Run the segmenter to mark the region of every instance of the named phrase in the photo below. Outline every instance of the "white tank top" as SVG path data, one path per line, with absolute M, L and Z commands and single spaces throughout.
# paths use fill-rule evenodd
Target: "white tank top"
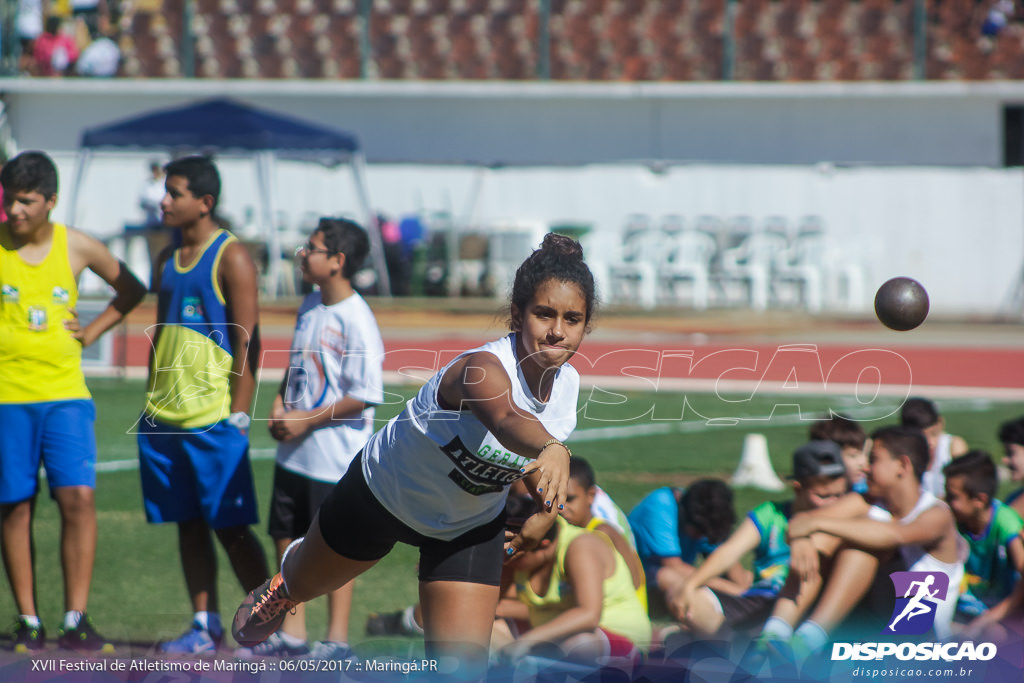
M 432 538 L 450 540 L 497 517 L 504 507 L 509 485 L 522 477 L 520 470 L 531 459 L 506 450 L 470 410 L 449 410 L 438 405 L 438 390 L 441 379 L 457 358 L 428 381 L 407 404 L 404 410 L 370 438 L 364 449 L 363 469 L 369 488 L 382 505 L 409 527 Z M 515 351 L 516 335 L 510 335 L 461 354 L 459 358 L 477 352 L 487 352 L 497 357 L 511 380 L 512 400 L 519 409 L 536 417 L 554 438 L 565 441 L 575 428 L 580 376 L 570 364 L 563 365 L 556 374 L 550 397 L 546 404 L 533 396 L 520 369 Z
M 945 494 L 945 480 L 943 469 L 952 459 L 951 449 L 953 436 L 944 432 L 938 439 L 930 467 L 922 476 L 922 487 L 937 497 L 944 498 Z
M 946 596 L 937 604 L 934 624 L 934 629 L 937 637 L 944 640 L 952 635 L 951 626 L 964 575 L 964 564 L 968 555 L 967 542 L 957 533 L 957 561 L 952 563 L 944 562 L 927 553 L 921 545 L 911 544 L 901 546 L 899 550 L 907 571 L 922 572 L 939 572 L 948 576 L 949 581 Z M 901 524 L 909 524 L 925 511 L 935 506 L 948 507 L 946 503 L 927 491 L 922 490 L 920 497 L 913 509 L 904 517 L 899 520 Z M 882 521 L 892 520 L 892 515 L 881 506 L 873 505 L 869 511 L 869 517 Z

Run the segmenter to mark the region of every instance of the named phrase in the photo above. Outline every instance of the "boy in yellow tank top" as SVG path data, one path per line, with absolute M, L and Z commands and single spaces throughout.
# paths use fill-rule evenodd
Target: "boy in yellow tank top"
M 81 351 L 117 323 L 144 298 L 146 288 L 98 240 L 48 218 L 57 201 L 57 170 L 51 159 L 42 152 L 28 151 L 10 160 L 0 172 L 7 221 L 0 224 L 0 547 L 19 614 L 13 640 L 16 651 L 38 650 L 45 646 L 45 631 L 36 609 L 32 559 L 31 526 L 40 465 L 45 466 L 51 495 L 60 507 L 66 614 L 58 638 L 59 646 L 88 652 L 110 647 L 98 634 L 85 614 L 96 548 L 97 532 L 94 496 L 96 451 L 93 427 L 95 411 L 81 368 Z M 84 329 L 78 325 L 75 311 L 78 277 L 87 267 L 112 286 L 117 294 L 104 311 Z

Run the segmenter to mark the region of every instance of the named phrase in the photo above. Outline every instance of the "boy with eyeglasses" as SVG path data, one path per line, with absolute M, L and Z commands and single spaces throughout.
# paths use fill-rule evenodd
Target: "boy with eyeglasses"
M 367 233 L 353 221 L 337 218 L 321 218 L 310 240 L 297 251 L 303 279 L 317 287 L 300 305 L 291 348 L 289 368 L 271 409 L 269 430 L 278 445 L 268 530 L 276 545 L 279 561 L 292 541 L 304 535 L 324 499 L 372 434 L 374 425 L 374 406 L 383 400 L 382 365 L 384 350 L 376 320 L 368 304 L 354 289 L 350 281 L 370 252 Z M 348 643 L 348 624 L 353 592 L 353 582 L 327 594 L 328 618 L 326 638 L 309 650 L 303 604 L 285 618 L 282 628 L 257 646 L 236 650 L 236 656 L 302 656 L 326 660 L 346 660 L 354 658 Z

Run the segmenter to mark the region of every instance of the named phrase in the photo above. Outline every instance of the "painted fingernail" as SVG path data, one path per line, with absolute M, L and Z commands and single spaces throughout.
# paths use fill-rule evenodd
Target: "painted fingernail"
M 513 547 L 509 547 L 506 551 L 507 555 L 511 556 L 512 555 L 515 553 L 515 549 Z
M 551 505 L 551 501 L 547 500 L 546 500 L 544 504 L 545 506 L 549 506 Z
M 524 467 L 520 469 L 521 474 L 522 473 L 525 473 L 525 467 Z
M 560 510 L 564 510 L 564 506 L 563 504 L 559 504 L 558 509 Z
M 543 488 L 539 487 L 538 488 L 538 493 L 542 493 L 543 492 Z

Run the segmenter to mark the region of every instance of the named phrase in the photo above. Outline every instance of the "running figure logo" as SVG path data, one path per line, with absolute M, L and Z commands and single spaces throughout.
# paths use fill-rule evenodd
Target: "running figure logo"
M 948 576 L 940 572 L 894 572 L 890 576 L 895 588 L 896 602 L 890 622 L 883 632 L 891 634 L 916 635 L 923 634 L 932 628 L 938 603 L 944 601 L 949 581 Z

